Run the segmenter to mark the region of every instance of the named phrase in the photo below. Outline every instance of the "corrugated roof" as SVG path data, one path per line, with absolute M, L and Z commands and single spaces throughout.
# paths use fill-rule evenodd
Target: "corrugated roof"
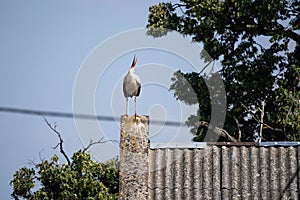
M 205 148 L 155 148 L 149 149 L 149 166 L 150 170 L 149 179 L 149 199 L 242 199 L 299 199 L 299 164 L 300 160 L 299 151 L 299 147 L 294 146 L 284 147 L 268 147 L 246 146 L 208 146 Z
M 150 143 L 150 147 L 151 149 L 160 148 L 171 148 L 169 149 L 174 148 L 205 148 L 207 144 L 206 142 L 191 142 L 189 143 Z

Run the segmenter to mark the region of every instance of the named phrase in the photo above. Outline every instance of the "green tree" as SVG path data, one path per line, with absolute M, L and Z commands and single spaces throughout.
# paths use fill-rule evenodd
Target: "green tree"
M 23 167 L 14 173 L 13 179 L 10 183 L 13 188 L 13 193 L 10 195 L 15 199 L 19 199 L 38 200 L 42 199 L 57 200 L 76 200 L 91 199 L 95 200 L 112 199 L 118 199 L 119 176 L 118 173 L 118 159 L 115 158 L 103 163 L 92 160 L 90 154 L 86 152 L 92 145 L 105 142 L 102 139 L 96 142 L 91 141 L 91 143 L 85 148 L 74 153 L 70 160 L 63 149 L 63 141 L 60 133 L 45 119 L 47 124 L 57 135 L 59 139 L 58 147 L 60 147 L 60 151 L 67 161 L 65 164 L 59 164 L 59 158 L 56 154 L 49 160 L 42 159 L 40 163 L 32 165 L 34 167 Z
M 72 161 L 73 162 L 60 165 L 58 156 L 54 155 L 50 160 L 43 160 L 38 164 L 31 168 L 23 167 L 20 170 L 16 171 L 11 182 L 13 189 L 12 197 L 15 199 L 20 199 L 20 198 L 36 200 L 41 199 L 65 200 L 68 199 L 73 200 L 80 199 L 117 199 L 118 187 L 118 167 L 106 163 L 102 163 L 91 160 L 91 156 L 87 153 L 81 150 L 73 154 Z
M 178 3 L 160 3 L 149 8 L 148 33 L 156 37 L 164 36 L 170 30 L 175 30 L 186 36 L 190 36 L 194 42 L 202 42 L 205 50 L 201 55 L 205 62 L 210 62 L 217 59 L 222 65 L 217 73 L 221 75 L 224 83 L 226 92 L 222 98 L 227 100 L 226 118 L 223 129 L 217 129 L 218 124 L 211 126 L 210 122 L 212 105 L 216 106 L 225 102 L 214 101 L 216 94 L 209 94 L 208 89 L 205 83 L 209 81 L 215 81 L 216 72 L 205 74 L 200 72 L 184 73 L 177 71 L 172 79 L 173 83 L 170 88 L 174 93 L 176 98 L 188 104 L 199 103 L 199 109 L 196 115 L 191 115 L 185 122 L 192 127 L 191 131 L 195 136 L 194 141 L 202 141 L 206 135 L 208 128 L 214 129 L 217 136 L 223 136 L 219 140 L 232 141 L 253 141 L 255 133 L 262 135 L 265 140 L 300 140 L 300 106 L 299 102 L 300 96 L 300 37 L 299 33 L 300 25 L 300 5 L 299 0 L 182 0 Z M 182 89 L 188 82 L 197 94 L 197 101 L 190 97 L 187 90 Z M 211 57 L 206 56 L 207 52 Z

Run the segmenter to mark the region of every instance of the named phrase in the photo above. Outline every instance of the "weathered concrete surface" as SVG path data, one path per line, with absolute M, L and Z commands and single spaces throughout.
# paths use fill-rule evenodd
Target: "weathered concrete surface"
M 149 136 L 149 118 L 146 116 L 139 116 L 135 118 L 134 116 L 127 116 L 123 115 L 121 118 L 121 124 L 120 147 L 120 185 L 119 200 L 146 200 L 148 195 L 148 166 Z

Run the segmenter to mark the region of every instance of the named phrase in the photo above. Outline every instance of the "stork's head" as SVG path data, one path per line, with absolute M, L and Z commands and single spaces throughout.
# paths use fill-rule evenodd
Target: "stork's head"
M 135 54 L 133 60 L 131 67 L 131 69 L 134 69 L 136 65 L 137 61 L 137 58 Z

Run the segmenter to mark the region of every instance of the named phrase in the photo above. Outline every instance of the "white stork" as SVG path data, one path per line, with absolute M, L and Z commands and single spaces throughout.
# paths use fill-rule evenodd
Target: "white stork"
M 134 95 L 134 101 L 135 117 L 137 116 L 136 109 L 136 97 L 139 96 L 141 89 L 141 85 L 139 77 L 134 73 L 135 65 L 136 67 L 137 58 L 135 55 L 130 69 L 124 78 L 123 83 L 123 92 L 126 99 L 126 117 L 128 114 L 128 97 L 133 97 Z

